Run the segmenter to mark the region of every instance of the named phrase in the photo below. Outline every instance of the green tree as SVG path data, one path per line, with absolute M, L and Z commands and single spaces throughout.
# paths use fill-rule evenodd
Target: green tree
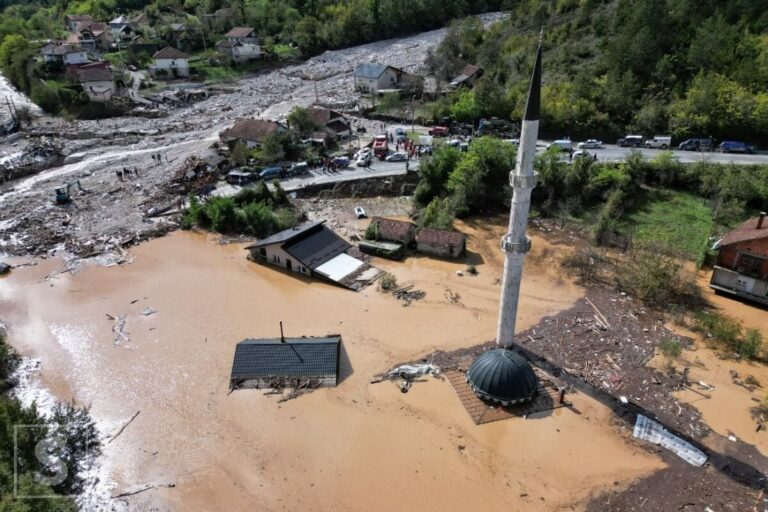
M 310 115 L 308 109 L 296 106 L 288 116 L 288 123 L 291 128 L 303 137 L 305 137 L 320 129 L 320 127 Z

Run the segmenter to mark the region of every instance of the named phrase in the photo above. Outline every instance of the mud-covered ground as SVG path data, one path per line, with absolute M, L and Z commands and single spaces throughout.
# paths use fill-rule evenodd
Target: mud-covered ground
M 150 208 L 163 208 L 176 199 L 166 191 L 170 179 L 188 157 L 195 156 L 215 164 L 218 160 L 210 146 L 218 140 L 218 133 L 242 116 L 283 120 L 295 105 L 307 106 L 315 102 L 315 81 L 317 85 L 319 103 L 349 112 L 354 125 L 372 127 L 373 122 L 353 116 L 359 97 L 353 90 L 352 70 L 360 62 L 382 62 L 413 72 L 422 67 L 428 50 L 439 44 L 448 29 L 441 29 L 404 38 L 381 41 L 347 49 L 326 52 L 303 63 L 261 73 L 211 88 L 212 95 L 199 102 L 162 111 L 162 117 L 127 116 L 105 120 L 69 121 L 44 117 L 38 118 L 28 135 L 43 138 L 62 146 L 64 165 L 0 185 L 0 254 L 45 254 L 55 249 L 82 256 L 113 252 L 109 259 L 120 259 L 119 245 L 151 237 L 174 227 L 173 221 L 147 218 L 145 214 Z M 78 179 L 86 192 L 75 190 L 72 204 L 62 207 L 54 204 L 54 189 Z M 18 155 L 30 142 L 30 138 L 0 144 L 0 156 Z M 138 169 L 138 175 L 122 182 L 116 173 L 123 168 Z M 487 23 L 501 19 L 503 14 L 495 13 L 480 17 Z M 152 155 L 162 155 L 162 162 L 157 164 Z

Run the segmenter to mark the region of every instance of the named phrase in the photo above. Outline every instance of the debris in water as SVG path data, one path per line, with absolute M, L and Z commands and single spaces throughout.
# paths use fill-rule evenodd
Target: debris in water
M 120 346 L 120 341 L 130 341 L 129 336 L 123 332 L 125 326 L 126 318 L 125 314 L 121 315 L 119 313 L 115 319 L 115 323 L 112 330 L 116 334 L 114 342 L 115 346 Z
M 663 425 L 641 414 L 638 414 L 634 429 L 633 436 L 659 445 L 670 450 L 690 464 L 699 467 L 703 465 L 707 459 L 707 455 L 686 441 L 672 434 L 663 427 Z
M 142 312 L 142 315 L 147 316 L 157 313 L 157 310 L 154 309 L 150 307 L 146 307 Z

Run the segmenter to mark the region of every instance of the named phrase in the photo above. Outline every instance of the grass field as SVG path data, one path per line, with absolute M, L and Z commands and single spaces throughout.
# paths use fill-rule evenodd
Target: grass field
M 620 225 L 620 229 L 624 234 L 632 236 L 635 243 L 646 243 L 659 244 L 680 252 L 693 259 L 698 260 L 706 250 L 707 241 L 713 230 L 712 211 L 705 200 L 690 193 L 670 190 L 645 189 L 632 210 L 626 213 Z

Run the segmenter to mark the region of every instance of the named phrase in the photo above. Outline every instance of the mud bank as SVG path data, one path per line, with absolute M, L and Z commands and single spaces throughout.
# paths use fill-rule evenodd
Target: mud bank
M 180 232 L 132 248 L 133 264 L 125 267 L 95 267 L 45 280 L 61 264 L 53 259 L 19 270 L 0 282 L 0 306 L 9 324 L 11 341 L 21 352 L 42 359 L 41 382 L 58 396 L 92 404 L 91 412 L 105 432 L 114 431 L 139 410 L 142 414 L 104 451 L 117 493 L 150 484 L 175 483 L 176 487 L 151 490 L 127 499 L 125 505 L 137 510 L 154 506 L 176 510 L 326 510 L 331 502 L 336 510 L 387 510 L 404 505 L 423 510 L 509 509 L 541 510 L 581 509 L 591 496 L 664 467 L 656 457 L 626 441 L 626 435 L 610 423 L 610 411 L 584 395 L 574 394 L 575 410 L 563 409 L 534 418 L 503 421 L 476 427 L 446 380 L 417 383 L 405 396 L 391 383 L 369 385 L 370 378 L 398 362 L 438 349 L 454 349 L 488 340 L 495 331 L 500 265 L 497 242 L 503 226 L 463 225 L 470 235 L 469 250 L 479 276 L 457 276 L 467 263 L 414 258 L 402 263 L 375 261 L 428 294 L 408 307 L 371 287 L 358 294 L 247 262 L 240 244 L 220 246 L 207 236 Z M 342 333 L 346 365 L 340 384 L 282 404 L 258 391 L 228 392 L 228 377 L 235 343 L 243 338 L 277 336 L 279 319 L 283 321 L 288 335 Z M 521 330 L 572 306 L 584 291 L 559 275 L 552 265 L 536 264 L 526 267 L 519 324 Z M 117 340 L 107 315 L 126 314 L 125 339 Z M 446 300 L 447 288 L 460 296 L 458 304 Z M 534 247 L 556 249 L 538 238 Z M 141 314 L 149 306 L 157 313 Z

